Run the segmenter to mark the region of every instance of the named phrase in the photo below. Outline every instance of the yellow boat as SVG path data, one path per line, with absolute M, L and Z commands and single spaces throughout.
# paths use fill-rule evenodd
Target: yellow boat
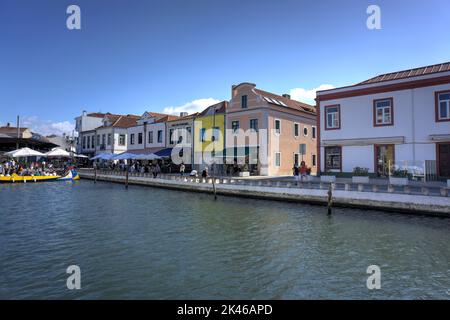
M 28 183 L 26 182 L 33 183 L 38 182 L 61 181 L 68 181 L 79 180 L 80 178 L 76 170 L 72 169 L 73 170 L 69 170 L 67 174 L 63 176 L 22 176 L 15 174 L 8 176 L 0 176 L 0 183 Z

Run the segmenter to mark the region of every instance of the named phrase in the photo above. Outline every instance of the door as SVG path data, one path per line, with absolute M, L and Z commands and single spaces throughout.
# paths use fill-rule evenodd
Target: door
M 375 171 L 378 176 L 383 177 L 387 177 L 391 174 L 392 168 L 395 163 L 395 145 L 375 145 Z
M 442 143 L 437 145 L 438 151 L 438 160 L 439 176 L 441 177 L 450 178 L 450 143 Z

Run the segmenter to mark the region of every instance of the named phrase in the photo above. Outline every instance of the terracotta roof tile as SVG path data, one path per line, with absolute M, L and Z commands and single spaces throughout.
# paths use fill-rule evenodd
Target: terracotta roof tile
M 199 117 L 203 117 L 208 115 L 209 111 L 210 113 L 212 109 L 217 109 L 216 114 L 224 114 L 228 106 L 228 102 L 226 101 L 222 101 L 218 103 L 210 106 L 208 107 L 200 113 L 198 115 Z
M 370 79 L 363 81 L 357 85 L 377 83 L 391 80 L 395 80 L 408 78 L 425 75 L 450 71 L 450 62 L 427 66 L 411 69 L 395 72 L 384 74 L 379 75 Z
M 278 95 L 265 91 L 258 89 L 254 89 L 255 92 L 260 95 L 264 97 L 266 97 L 279 101 L 283 103 L 288 107 L 294 109 L 310 113 L 316 113 L 316 110 L 314 106 L 294 100 Z M 278 105 L 278 104 L 268 101 L 270 103 L 274 105 Z

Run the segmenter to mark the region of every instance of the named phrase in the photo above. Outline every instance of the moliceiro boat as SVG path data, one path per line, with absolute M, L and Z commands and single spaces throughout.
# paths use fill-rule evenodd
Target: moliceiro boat
M 13 174 L 10 176 L 0 176 L 0 183 L 26 183 L 30 182 L 31 183 L 38 182 L 61 181 L 68 181 L 79 180 L 80 178 L 76 170 L 71 168 L 66 174 L 62 175 L 45 175 L 39 176 L 27 175 L 23 176 L 15 174 Z

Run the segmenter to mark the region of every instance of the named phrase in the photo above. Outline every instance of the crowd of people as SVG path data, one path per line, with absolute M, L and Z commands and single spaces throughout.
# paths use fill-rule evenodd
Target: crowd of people
M 7 160 L 0 163 L 0 176 L 7 176 L 5 177 L 11 176 L 14 174 L 21 176 L 44 176 L 57 175 L 56 171 L 52 163 L 47 164 L 45 161 L 40 162 L 20 163 L 13 159 L 11 160 Z

